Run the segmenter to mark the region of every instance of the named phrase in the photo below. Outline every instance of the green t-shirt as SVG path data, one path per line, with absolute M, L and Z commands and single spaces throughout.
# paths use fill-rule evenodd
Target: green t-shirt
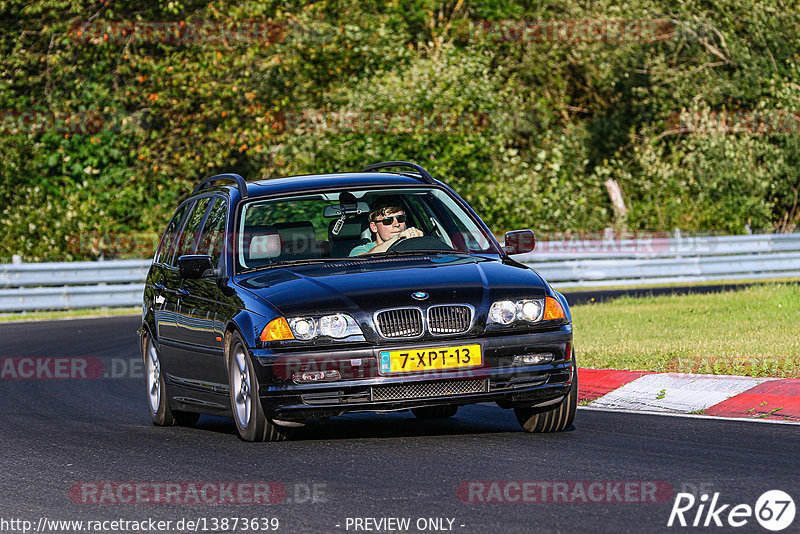
M 359 254 L 368 252 L 378 245 L 374 242 L 370 242 L 354 247 L 349 254 L 350 258 Z

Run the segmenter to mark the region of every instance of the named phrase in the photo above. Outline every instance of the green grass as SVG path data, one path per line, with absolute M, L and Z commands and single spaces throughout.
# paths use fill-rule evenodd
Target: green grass
M 128 308 L 99 308 L 72 310 L 56 311 L 44 311 L 13 313 L 0 313 L 0 322 L 19 321 L 28 321 L 47 320 L 77 318 L 114 316 L 125 315 L 134 315 L 141 314 L 142 310 L 141 307 L 132 307 Z
M 643 298 L 623 297 L 607 302 L 576 306 L 572 308 L 578 364 L 583 367 L 753 376 L 800 377 L 800 284 L 765 284 L 723 293 L 676 295 Z

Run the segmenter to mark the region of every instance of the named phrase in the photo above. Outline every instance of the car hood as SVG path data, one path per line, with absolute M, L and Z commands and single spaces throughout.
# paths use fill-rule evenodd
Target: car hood
M 235 283 L 273 306 L 285 317 L 340 312 L 362 317 L 384 308 L 410 306 L 427 306 L 446 303 L 464 303 L 472 305 L 477 311 L 486 310 L 493 300 L 504 298 L 540 297 L 549 293 L 546 284 L 537 273 L 518 263 L 490 257 L 463 255 L 428 255 L 424 256 L 396 256 L 279 267 L 236 276 Z M 411 294 L 421 291 L 429 296 L 423 300 L 417 300 Z

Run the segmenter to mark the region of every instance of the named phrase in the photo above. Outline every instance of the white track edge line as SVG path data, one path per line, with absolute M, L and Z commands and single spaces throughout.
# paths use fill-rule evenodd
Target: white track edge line
M 641 410 L 615 409 L 611 408 L 594 407 L 590 405 L 581 405 L 577 408 L 591 411 L 623 413 L 677 417 L 723 421 L 730 421 L 760 423 L 766 423 L 792 425 L 796 426 L 800 425 L 800 421 L 782 420 L 759 418 L 738 417 L 724 416 L 717 416 L 698 414 Z

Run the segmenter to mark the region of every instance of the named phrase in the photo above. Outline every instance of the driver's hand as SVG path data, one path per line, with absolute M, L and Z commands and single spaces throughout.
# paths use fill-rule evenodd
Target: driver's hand
M 424 236 L 424 233 L 420 230 L 414 227 L 412 227 L 405 230 L 398 235 L 398 239 L 402 237 L 403 238 L 415 238 Z

